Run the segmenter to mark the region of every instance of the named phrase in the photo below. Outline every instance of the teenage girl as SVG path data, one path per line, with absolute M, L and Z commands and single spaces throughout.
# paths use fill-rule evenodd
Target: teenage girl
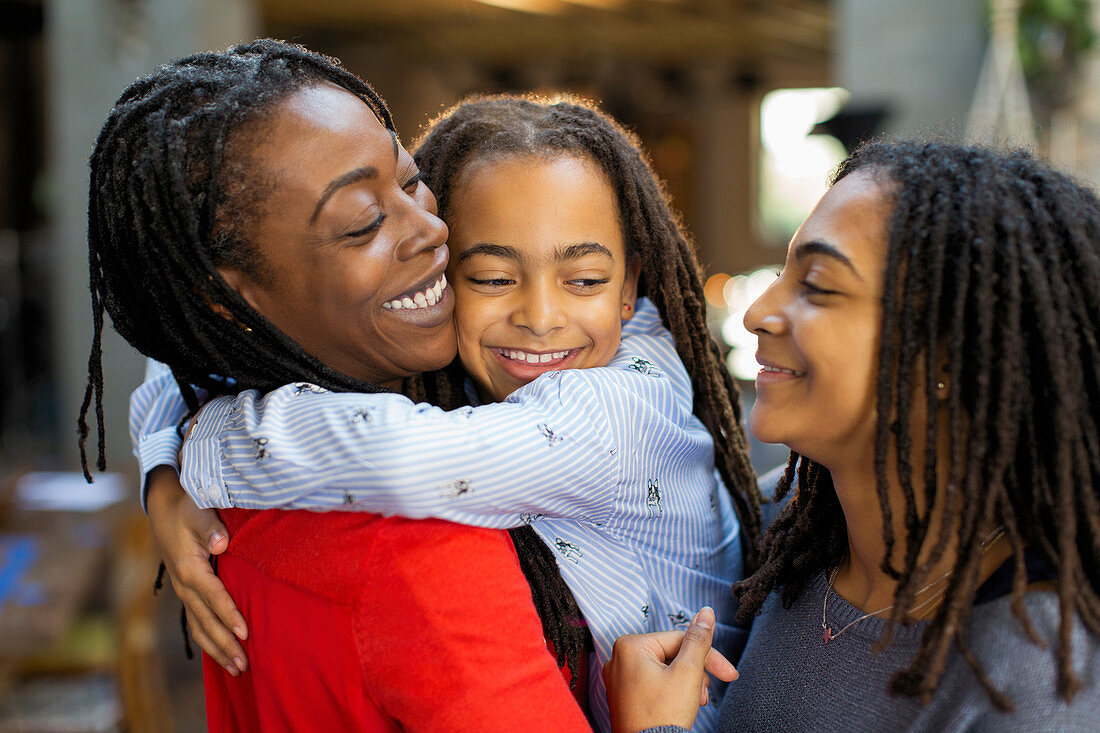
M 470 400 L 479 405 L 446 412 L 393 395 L 332 394 L 303 382 L 261 396 L 254 392 L 212 401 L 201 413 L 183 452 L 183 485 L 200 506 L 340 508 L 418 517 L 433 516 L 486 527 L 526 527 L 551 550 L 549 575 L 564 578 L 568 591 L 532 586 L 545 622 L 557 607 L 555 627 L 575 630 L 556 651 L 570 662 L 582 653 L 585 628 L 594 640 L 590 702 L 596 722 L 607 727 L 606 703 L 599 670 L 619 635 L 652 630 L 686 628 L 701 604 L 732 615 L 727 583 L 741 577 L 759 521 L 753 477 L 738 422 L 735 387 L 706 328 L 705 309 L 694 255 L 634 139 L 608 118 L 584 104 L 505 97 L 463 103 L 434 123 L 414 154 L 451 230 L 448 281 L 395 298 L 383 307 L 398 310 L 429 309 L 447 288 L 454 288 L 462 373 L 444 372 L 425 377 L 421 393 L 451 409 Z M 745 632 L 719 623 L 714 646 L 735 658 Z M 148 395 L 176 389 L 166 378 L 148 383 L 135 396 L 135 406 L 154 404 Z M 136 415 L 145 435 L 172 422 Z M 702 729 L 714 726 L 715 705 L 700 715 Z M 730 509 L 732 495 L 741 527 Z
M 1094 193 L 1026 153 L 904 142 L 867 145 L 841 164 L 833 185 L 792 240 L 781 276 L 746 313 L 745 327 L 759 335 L 757 397 L 748 425 L 759 439 L 788 445 L 793 452 L 779 493 L 798 489 L 766 534 L 761 568 L 735 588 L 744 622 L 759 614 L 722 708 L 720 730 L 1033 730 L 1094 731 L 1100 729 L 1100 350 L 1100 203 Z M 623 640 L 607 670 L 616 729 L 632 732 L 662 722 L 690 728 L 692 687 L 668 682 L 662 656 L 648 651 L 644 638 Z

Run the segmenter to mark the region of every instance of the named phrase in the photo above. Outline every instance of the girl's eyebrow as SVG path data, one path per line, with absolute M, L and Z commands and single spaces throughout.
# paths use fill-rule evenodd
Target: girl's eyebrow
M 800 261 L 814 255 L 821 255 L 835 260 L 846 266 L 861 282 L 863 279 L 849 258 L 833 245 L 819 240 L 812 240 L 796 245 L 793 253 L 795 260 Z
M 518 262 L 522 262 L 526 259 L 521 251 L 511 246 L 488 243 L 478 243 L 466 249 L 459 256 L 458 261 L 461 262 L 473 256 L 490 256 L 514 260 Z
M 596 242 L 583 242 L 566 246 L 559 249 L 555 254 L 555 258 L 559 261 L 563 261 L 580 258 L 592 254 L 599 254 L 604 255 L 610 259 L 614 259 L 612 254 L 608 248 Z

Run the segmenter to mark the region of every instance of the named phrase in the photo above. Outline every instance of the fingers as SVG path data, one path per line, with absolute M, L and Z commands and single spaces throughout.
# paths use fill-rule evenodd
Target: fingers
M 217 512 L 211 509 L 202 510 L 202 516 L 201 520 L 205 525 L 198 536 L 204 538 L 206 548 L 211 555 L 221 554 L 228 549 L 229 539 L 228 532 L 218 517 Z
M 185 604 L 189 630 L 194 641 L 205 653 L 226 670 L 226 672 L 235 677 L 239 676 L 248 667 L 244 661 L 243 651 L 236 655 L 213 638 L 209 632 L 209 627 L 201 620 L 202 614 L 193 613 L 192 608 Z
M 198 645 L 213 659 L 232 673 L 247 671 L 247 656 L 232 628 L 245 629 L 244 622 L 224 587 L 206 563 L 202 561 L 201 566 L 184 570 L 184 578 L 172 577 L 174 589 L 186 608 L 193 637 Z M 228 622 L 223 618 L 222 612 L 229 618 Z
M 729 682 L 737 679 L 739 674 L 733 664 L 729 662 L 726 657 L 715 649 L 711 648 L 707 655 L 704 669 L 713 676 L 724 681 Z
M 684 667 L 702 671 L 711 648 L 715 623 L 714 611 L 708 606 L 704 606 L 695 616 L 682 638 L 679 649 L 669 667 Z

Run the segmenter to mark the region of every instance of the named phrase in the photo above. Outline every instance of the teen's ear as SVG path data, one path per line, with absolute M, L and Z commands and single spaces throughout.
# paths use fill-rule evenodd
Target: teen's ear
M 640 259 L 634 258 L 627 263 L 626 270 L 626 275 L 622 289 L 621 300 L 621 319 L 625 321 L 633 317 L 634 313 L 641 267 Z
M 245 300 L 253 309 L 259 311 L 256 289 L 257 285 L 252 278 L 238 269 L 218 267 L 218 272 L 229 287 Z M 212 310 L 226 318 L 231 318 L 227 309 L 219 304 L 211 304 Z

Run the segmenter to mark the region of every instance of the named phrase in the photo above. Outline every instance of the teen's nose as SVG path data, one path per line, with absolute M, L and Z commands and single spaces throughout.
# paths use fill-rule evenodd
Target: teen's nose
M 749 307 L 746 311 L 743 320 L 744 327 L 750 332 L 759 335 L 776 335 L 783 332 L 786 328 L 786 321 L 780 306 L 780 280 L 775 280 Z

